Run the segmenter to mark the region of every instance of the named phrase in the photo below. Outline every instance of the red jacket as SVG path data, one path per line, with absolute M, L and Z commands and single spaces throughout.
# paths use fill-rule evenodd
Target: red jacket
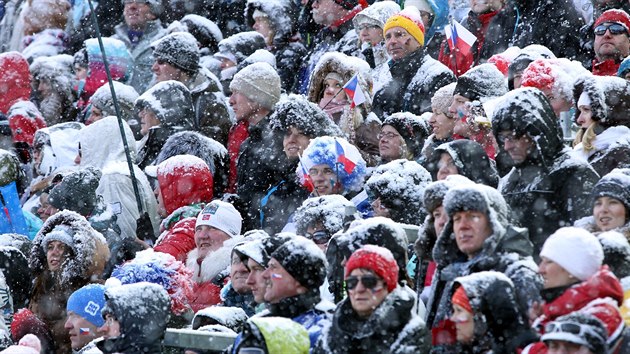
M 592 71 L 593 75 L 600 76 L 616 76 L 621 62 L 617 62 L 614 60 L 606 60 L 602 62 L 598 62 L 597 60 L 593 60 L 592 65 Z
M 246 120 L 239 120 L 230 130 L 228 137 L 227 148 L 230 161 L 228 181 L 228 186 L 226 189 L 226 193 L 236 193 L 237 169 L 237 163 L 241 144 L 246 140 L 249 135 L 248 128 L 250 123 Z
M 196 217 L 187 217 L 177 222 L 168 230 L 164 232 L 160 239 L 158 244 L 154 248 L 155 251 L 166 253 L 171 255 L 181 262 L 185 264 L 188 253 L 196 247 L 194 237 L 195 231 Z

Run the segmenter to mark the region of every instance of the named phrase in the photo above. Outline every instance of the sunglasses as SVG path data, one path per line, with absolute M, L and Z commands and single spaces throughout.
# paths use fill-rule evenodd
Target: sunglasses
M 565 323 L 551 322 L 545 326 L 545 333 L 570 333 L 582 338 L 590 329 L 586 327 L 576 323 L 566 322 Z
M 346 287 L 347 290 L 352 290 L 356 288 L 359 282 L 361 282 L 365 288 L 372 290 L 376 289 L 381 279 L 373 275 L 367 275 L 362 277 L 354 276 L 350 276 L 345 279 Z
M 317 244 L 325 244 L 329 241 L 331 237 L 330 236 L 326 231 L 321 230 L 319 231 L 315 231 L 314 233 L 310 233 L 306 232 L 304 236 L 312 241 Z
M 595 27 L 594 31 L 595 35 L 602 36 L 604 35 L 607 30 L 609 30 L 612 35 L 628 34 L 628 30 L 623 25 L 616 23 L 606 25 L 604 24 Z

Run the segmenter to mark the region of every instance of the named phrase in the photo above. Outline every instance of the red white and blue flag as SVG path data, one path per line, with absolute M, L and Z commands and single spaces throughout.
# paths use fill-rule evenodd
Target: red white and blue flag
M 471 52 L 471 48 L 477 39 L 476 36 L 459 23 L 453 19 L 452 19 L 449 25 L 445 26 L 445 33 L 451 52 L 455 51 L 456 48 L 462 53 L 466 54 Z
M 343 89 L 347 95 L 351 100 L 351 104 L 350 108 L 354 108 L 354 107 L 363 103 L 367 100 L 366 96 L 359 84 L 358 75 L 357 72 L 343 87 Z
M 301 156 L 299 155 L 298 154 L 300 167 L 301 168 L 304 180 L 302 182 L 303 186 L 310 192 L 313 192 L 314 188 L 314 185 L 311 177 L 307 169 L 305 168 L 304 163 Z
M 346 173 L 351 174 L 355 167 L 356 167 L 356 163 L 352 161 L 351 157 L 346 155 L 345 151 L 338 139 L 335 139 L 336 150 L 337 154 L 337 162 L 343 165 Z
M 90 328 L 79 328 L 79 334 L 82 335 L 89 335 L 90 333 Z

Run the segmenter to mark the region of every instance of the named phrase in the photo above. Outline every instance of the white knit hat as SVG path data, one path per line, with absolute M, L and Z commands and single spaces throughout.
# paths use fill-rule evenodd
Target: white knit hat
M 205 225 L 213 227 L 222 231 L 229 235 L 231 238 L 240 235 L 243 220 L 239 212 L 229 203 L 218 200 L 215 200 L 205 206 L 198 216 L 196 221 L 195 228 L 201 225 Z
M 604 257 L 602 246 L 596 237 L 589 232 L 583 229 L 574 227 L 565 227 L 559 229 L 546 240 L 539 255 L 558 264 L 572 275 L 582 281 L 586 280 L 596 273 L 602 265 Z
M 281 80 L 276 70 L 269 64 L 265 62 L 256 62 L 245 67 L 235 74 L 231 82 L 229 87 L 231 91 L 237 91 L 241 93 L 251 100 L 269 109 L 274 109 L 276 103 L 279 101 L 281 93 Z

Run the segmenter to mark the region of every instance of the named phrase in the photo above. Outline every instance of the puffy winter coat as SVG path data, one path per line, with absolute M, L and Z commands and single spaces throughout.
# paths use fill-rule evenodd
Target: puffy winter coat
M 312 352 L 318 354 L 328 353 L 333 354 L 368 352 L 377 353 L 424 353 L 428 351 L 429 343 L 425 324 L 419 316 L 415 307 L 416 297 L 412 290 L 407 287 L 397 286 L 382 302 L 367 319 L 363 320 L 358 317 L 353 309 L 349 298 L 344 299 L 337 307 L 331 321 L 326 324 L 316 348 Z
M 492 119 L 493 132 L 496 137 L 503 131 L 511 131 L 521 135 L 527 134 L 535 144 L 535 150 L 529 153 L 524 162 L 516 166 L 505 176 L 501 180 L 498 188 L 512 210 L 514 220 L 529 231 L 530 239 L 534 245 L 534 257 L 536 258 L 546 238 L 560 227 L 570 225 L 579 218 L 589 215 L 591 211 L 590 193 L 599 176 L 586 161 L 571 158 L 568 148 L 564 147 L 554 113 L 546 97 L 537 89 L 525 88 L 508 93 L 503 101 L 497 106 Z
M 455 81 L 455 76 L 448 68 L 426 54 L 422 47 L 406 57 L 390 62 L 390 72 L 393 78 L 375 93 L 372 110 L 380 118 L 398 112 L 410 112 L 417 115 L 431 111 L 431 98 L 438 89 Z

